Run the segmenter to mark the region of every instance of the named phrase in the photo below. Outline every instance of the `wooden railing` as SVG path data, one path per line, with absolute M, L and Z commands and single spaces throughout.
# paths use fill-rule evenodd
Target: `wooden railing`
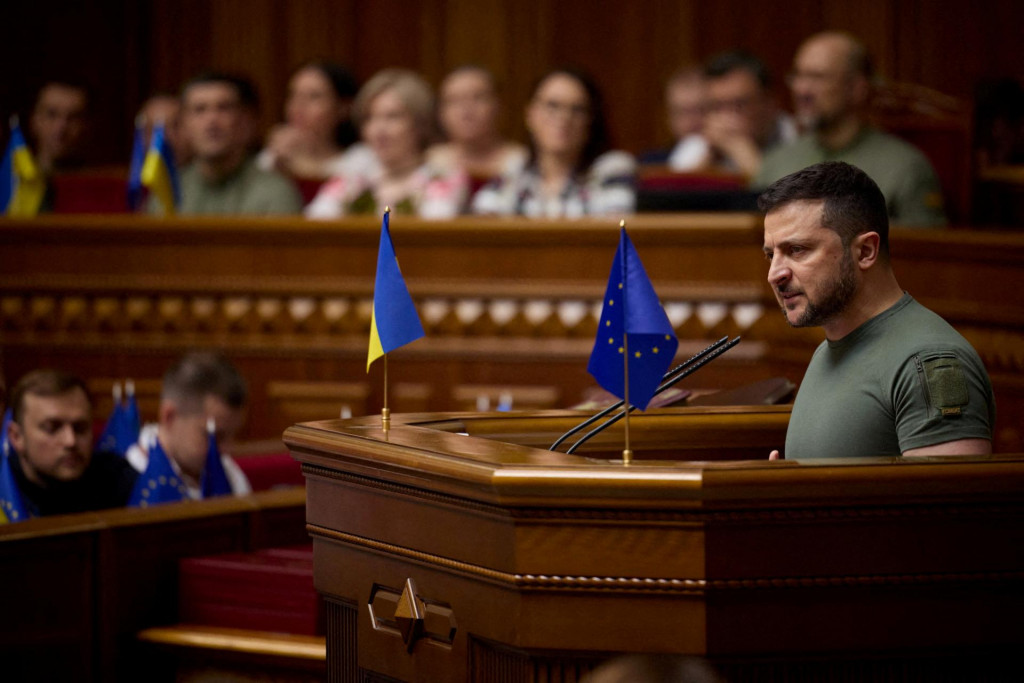
M 246 438 L 274 437 L 294 422 L 337 416 L 344 408 L 356 415 L 377 411 L 383 401 L 378 367 L 366 375 L 365 358 L 380 221 L 370 218 L 321 223 L 294 219 L 155 219 L 131 216 L 51 216 L 28 221 L 0 220 L 0 332 L 3 336 L 3 365 L 9 384 L 29 368 L 56 364 L 89 377 L 102 400 L 113 380 L 133 376 L 140 388 L 144 414 L 153 415 L 160 376 L 177 354 L 201 346 L 224 349 L 250 380 L 253 398 Z M 393 354 L 389 401 L 394 411 L 452 410 L 491 406 L 510 398 L 514 407 L 546 408 L 573 405 L 593 383 L 585 369 L 619 229 L 613 221 L 587 219 L 575 221 L 464 218 L 436 223 L 396 216 L 391 228 L 400 263 L 427 330 L 427 337 Z M 681 340 L 680 359 L 723 335 L 743 335 L 741 345 L 687 381 L 695 389 L 728 388 L 780 374 L 798 382 L 821 331 L 792 329 L 774 311 L 776 304 L 765 282 L 760 218 L 746 214 L 637 215 L 627 227 Z M 1018 417 L 1024 410 L 1024 296 L 1024 235 L 955 230 L 922 232 L 893 231 L 893 257 L 900 284 L 955 325 L 980 350 L 996 385 L 1000 419 L 997 443 L 1002 450 L 1024 450 Z

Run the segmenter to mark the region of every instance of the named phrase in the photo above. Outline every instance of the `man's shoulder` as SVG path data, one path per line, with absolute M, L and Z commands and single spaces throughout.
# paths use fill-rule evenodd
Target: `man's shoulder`
M 862 141 L 864 151 L 876 156 L 886 165 L 897 164 L 904 166 L 914 166 L 931 168 L 931 163 L 920 149 L 909 142 L 889 133 L 873 128 L 869 128 Z
M 244 184 L 246 196 L 259 201 L 262 207 L 255 213 L 270 213 L 297 214 L 301 212 L 302 206 L 301 196 L 295 184 L 291 179 L 274 169 L 261 169 L 254 159 L 248 159 L 239 181 Z
M 813 135 L 805 134 L 791 141 L 776 145 L 767 150 L 763 158 L 760 171 L 752 183 L 753 188 L 764 188 L 782 177 L 823 160 L 824 157 Z

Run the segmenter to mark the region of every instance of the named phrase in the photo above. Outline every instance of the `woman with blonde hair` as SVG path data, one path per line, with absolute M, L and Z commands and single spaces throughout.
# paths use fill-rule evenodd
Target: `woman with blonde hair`
M 380 214 L 387 205 L 395 212 L 416 215 L 425 218 L 448 218 L 458 214 L 466 202 L 467 178 L 460 169 L 439 170 L 426 162 L 426 150 L 434 138 L 434 97 L 429 85 L 414 72 L 401 69 L 386 69 L 373 76 L 359 92 L 353 104 L 353 116 L 364 143 L 372 150 L 377 163 L 375 168 L 350 170 L 336 175 L 326 182 L 306 210 L 306 215 L 313 218 L 333 218 L 356 214 Z

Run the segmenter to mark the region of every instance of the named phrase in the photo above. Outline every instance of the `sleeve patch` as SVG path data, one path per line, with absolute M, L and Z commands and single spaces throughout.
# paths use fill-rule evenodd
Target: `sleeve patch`
M 922 360 L 925 382 L 931 405 L 940 411 L 944 418 L 959 417 L 962 413 L 962 408 L 968 404 L 969 394 L 966 379 L 959 360 L 954 356 L 943 355 Z

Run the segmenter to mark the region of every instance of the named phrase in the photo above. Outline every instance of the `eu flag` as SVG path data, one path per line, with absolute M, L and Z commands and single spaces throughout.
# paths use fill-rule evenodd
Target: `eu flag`
M 128 502 L 127 507 L 147 507 L 155 504 L 175 502 L 189 499 L 187 487 L 175 471 L 168 457 L 157 439 L 149 450 L 146 470 L 139 476 Z
M 127 191 L 127 201 L 129 210 L 134 212 L 140 210 L 145 195 L 145 191 L 142 179 L 142 170 L 147 154 L 145 142 L 145 128 L 141 114 L 136 120 L 134 130 L 133 145 L 131 153 Z
M 206 461 L 201 478 L 202 499 L 218 496 L 230 495 L 232 491 L 221 457 L 215 433 L 215 424 L 211 417 L 207 424 L 208 440 L 208 448 Z
M 385 211 L 383 219 L 377 264 L 367 364 L 367 371 L 375 360 L 395 349 L 423 337 L 425 333 L 413 301 L 400 271 L 389 232 L 389 212 Z
M 620 234 L 620 243 L 614 259 L 604 300 L 599 328 L 587 370 L 603 388 L 621 399 L 625 399 L 624 363 L 628 361 L 629 389 L 629 402 L 642 410 L 649 404 L 663 376 L 673 361 L 678 345 L 673 329 L 624 227 Z M 625 352 L 628 345 L 628 358 Z
M 46 182 L 41 172 L 36 165 L 15 117 L 11 122 L 10 139 L 0 167 L 0 213 L 16 217 L 33 217 L 38 213 L 45 194 Z
M 173 215 L 180 202 L 180 190 L 173 152 L 165 136 L 163 124 L 159 124 L 154 127 L 151 144 L 143 163 L 140 176 L 142 184 L 148 188 L 152 195 L 156 197 L 160 204 L 165 215 Z
M 4 414 L 2 424 L 3 443 L 0 449 L 0 524 L 19 522 L 29 518 L 14 477 L 10 460 L 12 456 L 7 439 L 7 432 L 12 412 L 9 407 Z
M 138 408 L 132 383 L 129 380 L 126 384 L 126 401 L 122 401 L 120 384 L 114 384 L 114 402 L 111 414 L 96 444 L 97 450 L 116 453 L 124 457 L 130 447 L 139 440 L 141 426 Z

